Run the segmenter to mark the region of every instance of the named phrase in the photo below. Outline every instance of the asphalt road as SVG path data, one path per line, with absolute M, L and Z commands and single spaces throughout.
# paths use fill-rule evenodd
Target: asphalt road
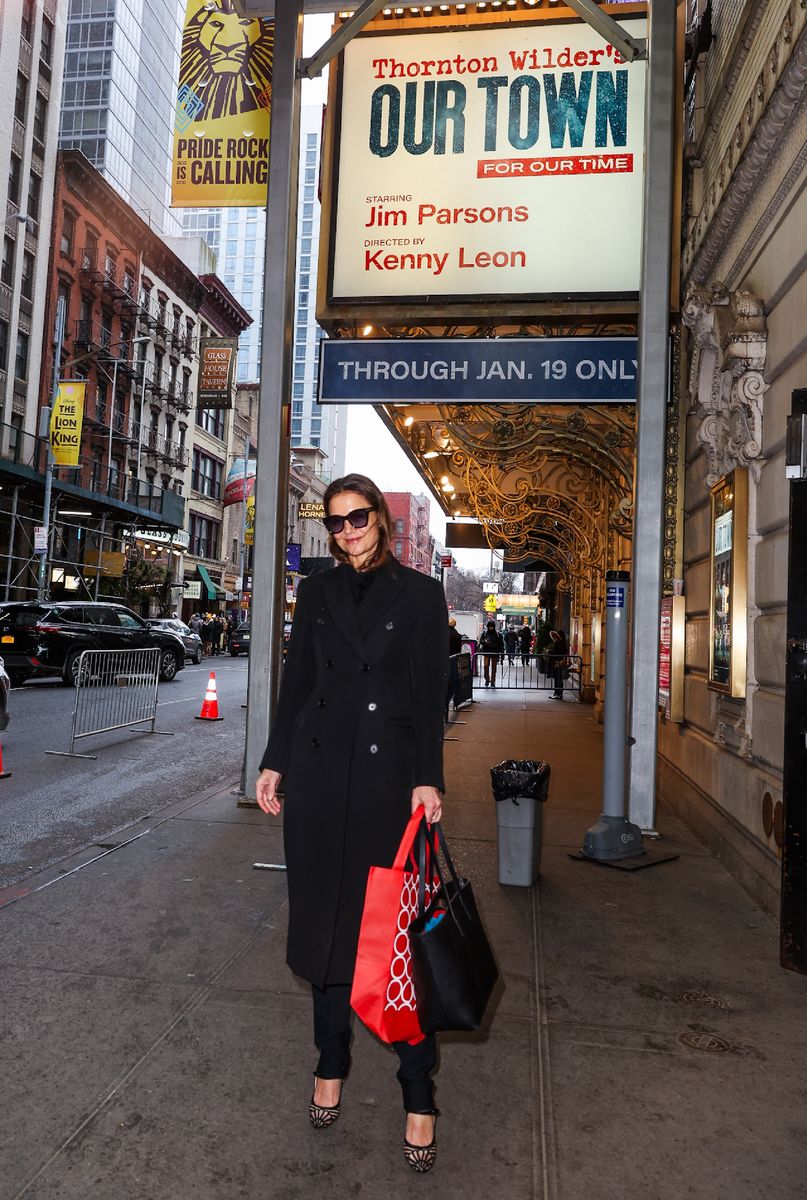
M 244 744 L 248 659 L 225 656 L 205 660 L 199 666 L 187 665 L 174 682 L 159 684 L 157 728 L 174 736 L 153 736 L 124 729 L 80 741 L 75 751 L 98 754 L 95 760 L 46 755 L 47 750 L 68 750 L 75 694 L 73 689 L 51 681 L 30 682 L 10 693 L 10 728 L 1 735 L 4 767 L 13 776 L 0 780 L 0 886 L 22 881 L 32 873 L 111 836 L 131 823 L 220 781 L 239 780 Z M 193 719 L 199 714 L 210 669 L 216 673 L 221 722 L 204 722 Z

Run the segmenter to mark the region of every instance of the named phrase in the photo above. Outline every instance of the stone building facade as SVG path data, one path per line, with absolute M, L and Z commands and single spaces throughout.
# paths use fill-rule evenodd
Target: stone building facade
M 785 708 L 785 638 L 787 611 L 788 487 L 785 476 L 785 429 L 793 389 L 805 384 L 807 333 L 803 317 L 807 300 L 807 9 L 796 0 L 693 0 L 689 14 L 685 142 L 685 185 L 682 266 L 681 451 L 685 464 L 677 573 L 683 581 L 686 613 L 684 720 L 679 725 L 663 721 L 660 733 L 659 789 L 662 798 L 677 808 L 764 907 L 778 909 L 782 831 L 782 780 Z M 715 602 L 711 565 L 710 488 L 737 467 L 748 472 L 747 607 L 736 624 L 735 641 L 746 639 L 745 686 L 740 696 L 716 690 L 710 672 L 710 608 Z

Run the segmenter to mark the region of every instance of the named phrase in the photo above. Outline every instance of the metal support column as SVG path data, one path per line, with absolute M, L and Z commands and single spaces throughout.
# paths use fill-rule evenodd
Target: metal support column
M 101 526 L 99 533 L 99 539 L 97 551 L 96 570 L 96 575 L 94 589 L 94 600 L 98 602 L 103 554 L 103 550 L 106 533 L 107 515 L 106 510 L 102 514 Z
M 302 0 L 286 0 L 276 8 L 270 140 L 257 460 L 255 488 L 256 512 L 253 552 L 251 624 L 246 742 L 242 784 L 243 796 L 253 800 L 260 759 L 265 748 L 278 689 L 282 655 L 285 590 L 286 534 L 290 456 L 289 429 L 284 425 L 285 407 L 290 404 L 293 342 L 299 140 L 300 88 L 297 70 L 302 48 Z
M 657 747 L 657 714 L 660 599 L 661 594 L 666 433 L 665 421 L 669 376 L 669 319 L 673 206 L 676 79 L 676 8 L 674 0 L 654 0 L 649 9 L 649 46 L 645 120 L 646 156 L 643 216 L 642 272 L 639 323 L 639 355 L 633 551 L 631 575 L 633 583 L 629 781 L 629 818 L 644 830 L 652 830 L 655 819 L 655 782 Z
M 10 517 L 10 524 L 8 554 L 5 583 L 4 600 L 7 602 L 10 598 L 10 592 L 13 560 L 15 545 L 19 487 L 15 485 L 12 498 L 12 505 Z

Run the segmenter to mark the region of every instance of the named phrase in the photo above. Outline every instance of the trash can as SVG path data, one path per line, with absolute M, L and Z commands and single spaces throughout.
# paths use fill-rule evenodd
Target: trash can
M 543 805 L 547 798 L 550 774 L 549 763 L 537 760 L 505 760 L 490 770 L 494 797 L 496 801 L 499 883 L 527 887 L 532 886 L 538 878 L 542 843 Z

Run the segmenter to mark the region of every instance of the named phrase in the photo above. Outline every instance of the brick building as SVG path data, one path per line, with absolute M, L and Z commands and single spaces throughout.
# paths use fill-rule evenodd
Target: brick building
M 200 277 L 135 213 L 79 151 L 60 151 L 57 160 L 45 330 L 55 330 L 60 299 L 65 315 L 59 358 L 61 377 L 86 380 L 85 406 L 79 466 L 55 471 L 52 561 L 63 560 L 62 578 L 79 579 L 83 562 L 95 561 L 103 551 L 123 549 L 157 558 L 168 568 L 177 593 L 182 587 L 185 548 L 219 575 L 215 584 L 224 586 L 221 538 L 221 490 L 232 427 L 229 411 L 194 410 L 199 338 L 208 334 L 237 336 L 251 320 L 212 271 Z M 54 348 L 52 343 L 44 350 L 39 395 L 41 408 L 50 403 Z M 76 509 L 81 521 L 59 520 L 64 509 Z
M 429 499 L 424 495 L 417 495 L 407 492 L 388 492 L 384 494 L 392 516 L 393 528 L 392 550 L 396 558 L 402 563 L 428 575 L 432 574 L 432 550 L 429 531 L 430 507 Z

